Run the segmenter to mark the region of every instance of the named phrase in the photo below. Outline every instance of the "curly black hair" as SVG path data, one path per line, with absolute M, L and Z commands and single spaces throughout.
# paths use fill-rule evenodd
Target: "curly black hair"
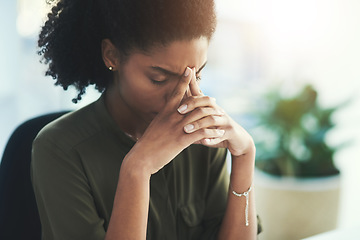
M 135 49 L 145 51 L 156 45 L 161 45 L 165 46 L 175 40 L 192 40 L 203 36 L 210 40 L 215 30 L 216 24 L 216 18 L 214 0 L 59 0 L 48 15 L 48 18 L 41 30 L 38 41 L 39 53 L 43 58 L 42 62 L 49 65 L 46 74 L 56 80 L 55 85 L 61 85 L 66 91 L 69 86 L 74 86 L 78 91 L 78 96 L 72 100 L 77 102 L 85 92 L 87 86 L 92 85 L 101 92 L 105 90 L 112 78 L 112 73 L 106 68 L 102 59 L 101 48 L 102 39 L 110 39 L 123 55 L 127 56 Z

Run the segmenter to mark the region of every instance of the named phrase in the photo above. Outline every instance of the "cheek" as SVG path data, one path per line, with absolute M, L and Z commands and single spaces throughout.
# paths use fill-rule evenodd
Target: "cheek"
M 166 94 L 165 88 L 161 88 L 145 81 L 131 82 L 124 81 L 120 86 L 120 91 L 122 96 L 125 101 L 133 107 L 138 109 L 142 109 L 146 111 L 159 111 L 165 103 L 164 97 Z

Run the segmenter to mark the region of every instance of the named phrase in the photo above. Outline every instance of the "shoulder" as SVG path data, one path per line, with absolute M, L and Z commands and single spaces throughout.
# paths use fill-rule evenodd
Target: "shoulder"
M 53 121 L 48 124 L 39 132 L 34 141 L 34 145 L 38 144 L 42 144 L 46 143 L 52 145 L 56 145 L 64 150 L 68 150 L 86 139 L 95 135 L 102 130 L 102 126 L 99 122 L 95 107 L 96 102 L 93 103 L 78 110 L 68 113 Z
M 65 172 L 71 171 L 80 175 L 83 170 L 83 162 L 81 157 L 81 153 L 87 152 L 96 146 L 96 140 L 103 141 L 98 137 L 103 131 L 104 125 L 100 121 L 101 119 L 96 108 L 97 101 L 87 106 L 73 112 L 68 113 L 48 124 L 40 131 L 33 142 L 32 149 L 32 159 L 31 163 L 33 172 L 39 174 L 45 174 L 46 178 L 52 178 L 47 174 L 53 174 L 61 169 Z M 88 144 L 90 140 L 92 144 Z

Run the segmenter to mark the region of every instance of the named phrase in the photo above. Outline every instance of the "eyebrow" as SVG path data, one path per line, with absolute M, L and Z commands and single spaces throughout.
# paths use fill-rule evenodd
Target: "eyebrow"
M 182 77 L 182 74 L 179 74 L 175 72 L 173 72 L 169 70 L 162 68 L 158 66 L 151 66 L 151 69 L 161 72 L 166 75 L 170 76 L 179 77 L 179 78 Z M 207 60 L 199 69 L 196 73 L 197 74 L 206 66 L 207 62 Z

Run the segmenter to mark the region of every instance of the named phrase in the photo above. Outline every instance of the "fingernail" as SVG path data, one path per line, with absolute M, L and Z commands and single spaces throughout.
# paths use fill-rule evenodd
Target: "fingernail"
M 219 129 L 216 131 L 220 134 L 219 135 L 223 136 L 225 134 L 225 130 L 221 129 Z
M 184 75 L 185 77 L 189 76 L 189 75 L 191 71 L 192 70 L 188 67 L 187 67 L 185 72 Z
M 207 138 L 203 140 L 206 142 L 204 143 L 208 144 L 212 141 L 211 140 Z
M 186 111 L 188 106 L 186 104 L 181 106 L 177 109 L 179 113 L 185 113 L 185 111 Z
M 185 132 L 190 132 L 194 129 L 194 125 L 193 124 L 189 124 L 184 127 Z

